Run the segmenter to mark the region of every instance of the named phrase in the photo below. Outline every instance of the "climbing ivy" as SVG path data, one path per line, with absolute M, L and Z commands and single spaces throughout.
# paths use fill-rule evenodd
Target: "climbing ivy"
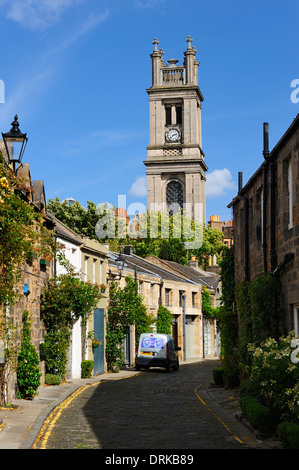
M 80 318 L 82 327 L 86 327 L 88 316 L 96 306 L 101 296 L 100 286 L 85 282 L 81 280 L 71 272 L 49 279 L 44 289 L 41 304 L 41 309 L 46 330 L 45 340 L 44 341 L 46 353 L 46 366 L 47 372 L 58 375 L 63 379 L 65 378 L 67 362 L 67 353 L 70 345 L 72 328 L 74 323 Z
M 152 322 L 151 318 L 147 313 L 146 308 L 143 304 L 142 299 L 138 293 L 138 283 L 128 276 L 125 280 L 126 282 L 125 287 L 121 289 L 118 282 L 111 282 L 109 293 L 110 297 L 107 311 L 106 342 L 106 350 L 107 370 L 113 372 L 118 372 L 123 365 L 124 361 L 123 346 L 124 339 L 129 330 L 130 325 L 135 324 L 135 328 L 136 332 L 135 336 L 137 341 L 141 333 L 150 331 L 150 326 Z
M 160 304 L 157 314 L 157 320 L 156 327 L 157 333 L 166 334 L 172 335 L 172 313 L 165 307 L 161 305 Z

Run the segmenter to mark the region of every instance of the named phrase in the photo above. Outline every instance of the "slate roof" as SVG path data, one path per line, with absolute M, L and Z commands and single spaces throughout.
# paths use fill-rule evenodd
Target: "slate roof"
M 153 276 L 158 277 L 162 279 L 179 282 L 188 282 L 192 284 L 196 284 L 197 282 L 174 273 L 166 269 L 161 268 L 151 263 L 145 259 L 138 256 L 134 254 L 129 255 L 121 253 L 123 258 L 124 258 L 127 268 L 134 270 L 135 264 L 137 268 L 137 273 L 142 273 Z M 119 253 L 109 252 L 109 265 L 115 265 L 114 261 L 118 257 Z
M 122 253 L 122 257 L 124 258 L 127 268 L 134 270 L 135 264 L 137 268 L 137 272 L 160 277 L 162 279 L 179 282 L 179 281 L 194 284 L 199 284 L 212 289 L 216 288 L 220 280 L 220 276 L 213 273 L 207 272 L 199 268 L 197 269 L 189 266 L 185 266 L 175 262 L 162 260 L 153 256 L 152 258 L 155 259 L 164 265 L 163 267 L 159 266 L 147 259 L 142 258 L 134 254 L 130 254 L 130 255 Z M 113 265 L 116 266 L 114 262 L 119 254 L 114 252 L 109 252 L 109 265 Z

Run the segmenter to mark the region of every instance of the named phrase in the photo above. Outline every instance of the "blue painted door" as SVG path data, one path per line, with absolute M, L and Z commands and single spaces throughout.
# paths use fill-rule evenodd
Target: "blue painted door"
M 98 375 L 104 372 L 104 352 L 105 348 L 104 327 L 104 309 L 94 309 L 94 335 L 97 340 L 101 340 L 102 344 L 96 348 L 94 348 L 94 375 Z

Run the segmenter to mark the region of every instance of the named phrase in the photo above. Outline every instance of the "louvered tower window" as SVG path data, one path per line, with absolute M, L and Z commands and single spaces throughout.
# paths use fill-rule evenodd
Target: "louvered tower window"
M 175 181 L 171 181 L 167 186 L 166 191 L 166 201 L 169 212 L 173 212 L 174 205 L 178 205 L 183 211 L 183 188 L 181 184 L 179 182 Z

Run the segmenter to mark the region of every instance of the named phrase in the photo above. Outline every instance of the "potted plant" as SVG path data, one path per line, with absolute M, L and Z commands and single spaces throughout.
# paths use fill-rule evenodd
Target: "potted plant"
M 93 348 L 97 348 L 102 345 L 103 340 L 102 342 L 102 340 L 97 340 L 96 336 L 92 341 L 92 346 Z

